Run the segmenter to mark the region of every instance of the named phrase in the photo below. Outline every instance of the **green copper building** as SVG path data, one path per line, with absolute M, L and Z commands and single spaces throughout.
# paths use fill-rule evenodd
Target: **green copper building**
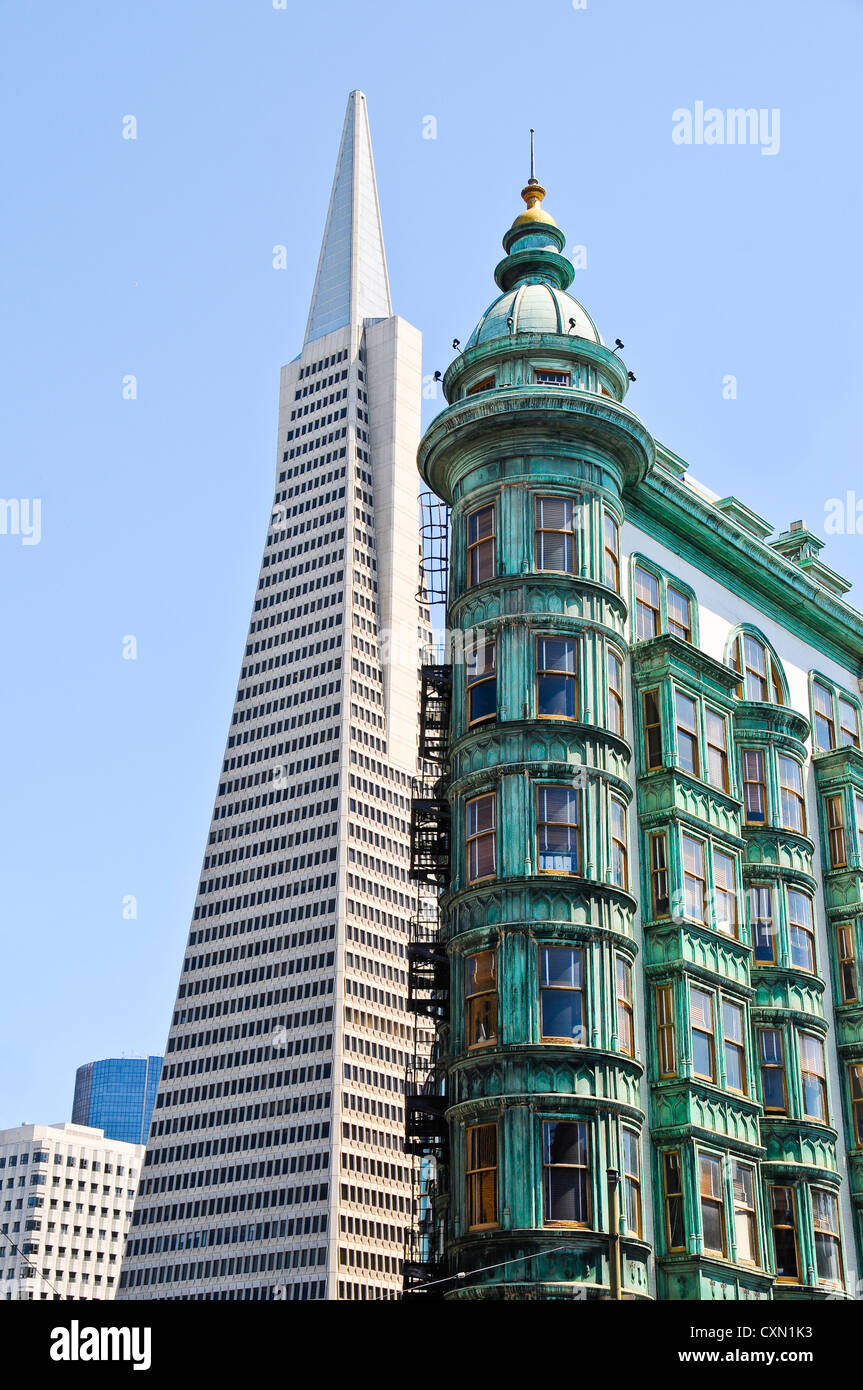
M 853 1298 L 863 1236 L 863 764 L 859 678 L 863 670 L 863 618 L 841 599 L 849 586 L 818 557 L 822 542 L 797 521 L 781 535 L 738 499 L 711 495 L 625 405 L 630 374 L 568 290 L 574 277 L 561 230 L 541 205 L 546 191 L 531 177 L 494 276 L 500 291 L 444 377 L 445 407 L 422 438 L 418 465 L 429 490 L 450 509 L 447 661 L 424 669 L 421 747 L 427 775 L 415 792 L 412 827 L 413 874 L 428 890 L 409 951 L 410 997 L 419 1018 L 436 1020 L 436 1065 L 408 1079 L 405 1148 L 416 1156 L 417 1199 L 405 1294 L 448 1298 L 730 1300 Z

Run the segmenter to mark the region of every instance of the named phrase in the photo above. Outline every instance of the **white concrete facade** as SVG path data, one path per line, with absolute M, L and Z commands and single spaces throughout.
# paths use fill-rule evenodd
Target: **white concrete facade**
M 91 1300 L 113 1300 L 118 1287 L 124 1240 L 130 1221 L 144 1154 L 144 1146 L 108 1139 L 102 1130 L 66 1122 L 53 1125 L 23 1125 L 0 1133 L 0 1301 Z
M 405 1070 L 413 1050 L 414 1016 L 406 1010 L 408 930 L 417 895 L 408 878 L 411 783 L 417 772 L 419 644 L 430 639 L 429 611 L 419 606 L 418 480 L 415 459 L 420 430 L 421 335 L 391 311 L 364 97 L 351 93 L 303 352 L 281 374 L 275 495 L 204 865 L 157 1097 L 140 1194 L 127 1246 L 120 1297 L 131 1299 L 392 1299 L 400 1293 L 404 1232 L 410 1217 L 410 1166 L 402 1152 Z M 391 629 L 413 638 L 392 656 L 385 636 Z

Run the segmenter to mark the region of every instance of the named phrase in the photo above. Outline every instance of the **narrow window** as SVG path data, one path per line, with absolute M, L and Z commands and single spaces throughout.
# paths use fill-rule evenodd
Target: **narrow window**
M 861 865 L 863 865 L 863 796 L 859 793 L 855 793 L 855 810 L 857 833 L 858 859 Z
M 540 872 L 580 874 L 579 817 L 579 795 L 573 788 L 565 786 L 540 786 L 538 793 L 538 830 L 539 852 L 538 859 Z
M 745 817 L 746 822 L 752 824 L 765 824 L 767 819 L 767 802 L 764 759 L 764 751 L 759 749 L 746 749 L 742 755 Z
M 578 670 L 575 638 L 539 637 L 537 641 L 537 709 L 539 717 L 576 719 L 578 706 Z
M 609 513 L 605 511 L 604 518 L 604 573 L 605 583 L 616 592 L 620 593 L 619 550 L 619 539 L 618 526 Z
M 827 1124 L 827 1099 L 825 1065 L 823 1044 L 820 1039 L 811 1034 L 804 1033 L 800 1034 L 800 1050 L 804 1116 Z
M 536 566 L 538 570 L 574 573 L 576 564 L 575 547 L 575 504 L 572 498 L 554 497 L 538 497 L 536 501 L 536 528 L 535 532 Z
M 647 639 L 656 636 L 660 631 L 660 610 L 659 581 L 651 572 L 637 565 L 635 569 L 636 625 L 636 635 L 638 639 Z
M 535 383 L 565 386 L 571 385 L 571 374 L 568 372 L 546 369 L 539 369 L 535 368 L 533 374 Z
M 781 682 L 778 668 L 763 643 L 750 634 L 744 634 L 736 641 L 732 664 L 743 676 L 741 692 L 747 700 L 763 702 L 771 701 L 780 706 L 783 702 Z M 740 648 L 741 644 L 743 654 L 741 663 Z
M 632 988 L 632 971 L 630 962 L 619 954 L 616 959 L 617 1034 L 619 1050 L 630 1056 L 634 1056 L 634 1042 Z
M 726 1088 L 746 1095 L 747 1091 L 744 1034 L 744 1012 L 742 1007 L 727 1000 L 722 1000 L 722 1007 Z
M 590 1225 L 588 1139 L 587 1124 L 583 1122 L 569 1122 L 546 1121 L 543 1125 L 544 1209 L 544 1224 L 562 1224 L 586 1227 Z
M 705 847 L 703 842 L 688 835 L 683 835 L 684 892 L 686 917 L 705 924 L 707 900 L 704 855 Z
M 472 882 L 496 876 L 496 795 L 486 793 L 467 802 L 467 881 Z
M 543 947 L 541 951 L 540 1002 L 541 1036 L 545 1040 L 561 1040 L 582 1044 L 586 1043 L 584 975 L 583 948 Z
M 658 689 L 644 692 L 642 699 L 645 749 L 645 765 L 648 770 L 661 767 L 663 762 L 662 732 Z
M 695 701 L 678 690 L 675 697 L 678 756 L 680 766 L 685 771 L 696 777 L 700 776 L 697 716 L 697 709 Z
M 668 627 L 670 632 L 686 641 L 691 643 L 691 625 L 690 602 L 689 598 L 679 590 L 669 585 L 667 591 Z
M 773 1028 L 758 1029 L 759 1059 L 762 1101 L 765 1111 L 784 1115 L 787 1111 L 787 1104 L 783 1045 L 781 1031 Z
M 781 1282 L 798 1282 L 799 1276 L 796 1224 L 793 1188 L 788 1186 L 772 1186 L 770 1190 L 770 1207 L 775 1263 L 777 1279 Z
M 815 941 L 811 898 L 797 891 L 788 889 L 790 949 L 792 963 L 796 968 L 815 973 Z
M 828 751 L 836 746 L 834 713 L 832 692 L 826 687 L 818 682 L 813 682 L 813 698 L 816 746 L 819 750 Z
M 841 795 L 827 796 L 825 803 L 827 816 L 828 838 L 831 866 L 834 869 L 845 867 L 847 862 L 843 801 Z
M 494 375 L 489 375 L 476 382 L 466 390 L 466 396 L 471 396 L 495 388 L 496 380 Z
M 624 1127 L 623 1133 L 624 1217 L 627 1232 L 640 1239 L 642 1231 L 641 1208 L 640 1152 L 639 1135 L 634 1131 Z
M 609 722 L 611 731 L 622 737 L 624 736 L 623 674 L 623 663 L 615 653 L 609 649 L 607 659 L 608 683 L 608 700 Z
M 658 1068 L 660 1080 L 677 1075 L 676 1043 L 674 1013 L 674 997 L 673 984 L 656 986 L 655 993 Z
M 745 699 L 765 703 L 768 699 L 767 659 L 764 647 L 751 635 L 743 634 Z
M 681 1156 L 679 1151 L 668 1151 L 663 1154 L 663 1181 L 665 1201 L 666 1233 L 667 1246 L 669 1251 L 685 1249 L 684 1201 Z
M 732 1165 L 732 1181 L 734 1201 L 734 1221 L 736 1252 L 737 1262 L 756 1266 L 759 1262 L 758 1255 L 757 1222 L 755 1204 L 754 1172 L 751 1166 L 733 1160 Z
M 484 1046 L 497 1041 L 497 996 L 496 951 L 488 950 L 467 956 L 465 962 L 466 1021 L 467 1044 L 469 1048 Z
M 613 797 L 611 801 L 611 828 L 612 882 L 625 890 L 628 886 L 628 865 L 626 809 L 622 802 Z
M 838 700 L 840 729 L 841 743 L 845 746 L 860 747 L 858 714 L 856 707 L 849 701 L 840 696 Z
M 859 1149 L 863 1148 L 863 1063 L 858 1062 L 849 1064 L 848 1071 L 852 1116 L 852 1122 L 853 1140 L 855 1147 Z
M 700 1195 L 703 1239 L 705 1252 L 726 1256 L 726 1247 L 724 1213 L 722 1193 L 722 1176 L 720 1159 L 701 1152 L 699 1159 Z
M 856 1002 L 858 998 L 853 924 L 841 924 L 836 927 L 837 957 L 841 1000 L 843 1004 Z
M 772 907 L 772 890 L 770 885 L 762 884 L 750 885 L 748 892 L 750 921 L 754 957 L 754 961 L 766 964 L 776 963 L 775 936 Z
M 667 840 L 664 832 L 657 832 L 649 835 L 649 855 L 652 913 L 654 920 L 666 916 L 669 911 L 669 893 L 667 859 Z
M 468 516 L 468 587 L 472 587 L 494 577 L 496 570 L 495 556 L 496 542 L 495 517 L 495 507 L 493 504 L 480 508 Z
M 705 717 L 707 748 L 708 780 L 714 787 L 727 792 L 729 787 L 728 776 L 727 737 L 726 721 L 723 716 L 708 708 L 705 712 Z
M 497 1225 L 497 1124 L 483 1124 L 468 1128 L 466 1136 L 467 1144 L 467 1225 L 472 1229 Z
M 737 904 L 735 866 L 734 858 L 722 851 L 715 850 L 713 858 L 714 868 L 714 898 L 715 926 L 718 931 L 736 938 L 738 934 Z
M 801 765 L 794 759 L 780 755 L 778 759 L 782 817 L 782 826 L 802 835 L 806 833 L 806 824 Z
M 693 1071 L 699 1078 L 714 1082 L 716 1077 L 715 1060 L 713 1005 L 713 995 L 694 986 L 690 986 L 691 1031 Z
M 817 1277 L 819 1282 L 834 1284 L 843 1284 L 838 1205 L 837 1197 L 833 1192 L 812 1187 L 813 1219 Z
M 468 725 L 495 720 L 497 711 L 496 664 L 496 642 L 490 641 L 478 645 L 468 652 L 466 659 L 466 681 L 467 685 Z

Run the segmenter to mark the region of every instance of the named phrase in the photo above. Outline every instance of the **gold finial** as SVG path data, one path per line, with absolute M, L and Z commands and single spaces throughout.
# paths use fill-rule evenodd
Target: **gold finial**
M 530 129 L 530 175 L 528 183 L 521 191 L 521 195 L 528 208 L 514 220 L 513 226 L 539 222 L 547 224 L 556 225 L 551 215 L 544 211 L 540 206 L 546 194 L 546 189 L 540 184 L 535 175 L 535 165 L 534 128 Z

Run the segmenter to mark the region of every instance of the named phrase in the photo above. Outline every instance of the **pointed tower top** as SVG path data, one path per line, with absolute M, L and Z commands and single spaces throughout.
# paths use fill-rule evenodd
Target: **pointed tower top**
M 530 175 L 527 185 L 521 190 L 521 195 L 527 206 L 526 211 L 517 216 L 513 224 L 514 227 L 532 223 L 541 223 L 556 226 L 554 219 L 539 206 L 546 195 L 546 189 L 540 184 L 535 175 L 535 149 L 534 142 L 535 130 L 530 128 Z
M 353 91 L 349 96 L 305 337 L 305 344 L 352 322 L 361 323 L 363 319 L 391 317 L 392 309 L 366 102 L 362 91 Z

